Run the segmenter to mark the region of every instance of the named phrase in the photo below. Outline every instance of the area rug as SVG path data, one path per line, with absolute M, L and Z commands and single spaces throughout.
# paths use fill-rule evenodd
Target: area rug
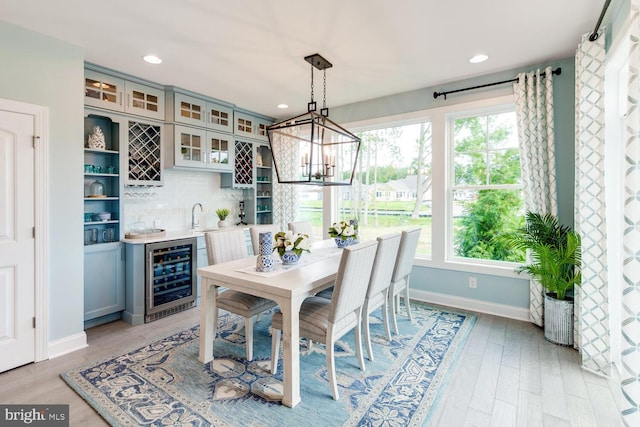
M 62 378 L 108 422 L 115 426 L 179 425 L 184 426 L 361 426 L 402 426 L 427 424 L 436 407 L 443 388 L 476 319 L 473 314 L 412 303 L 413 323 L 399 312 L 398 322 L 400 335 L 392 335 L 392 342 L 386 340 L 379 310 L 370 317 L 374 362 L 365 357 L 366 371 L 360 371 L 354 349 L 353 333 L 347 334 L 336 346 L 336 367 L 340 397 L 337 402 L 332 399 L 328 382 L 324 345 L 314 343 L 309 350 L 306 341 L 301 340 L 301 403 L 292 409 L 282 405 L 282 360 L 275 376 L 270 374 L 270 315 L 263 315 L 255 325 L 254 361 L 244 361 L 244 324 L 236 315 L 226 314 L 221 318 L 221 332 L 214 343 L 214 360 L 206 365 L 198 361 L 199 325 L 141 345 L 123 354 L 110 357 L 62 374 Z

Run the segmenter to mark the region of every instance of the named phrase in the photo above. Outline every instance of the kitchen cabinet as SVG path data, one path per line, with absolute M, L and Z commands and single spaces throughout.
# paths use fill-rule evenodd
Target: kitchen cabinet
M 236 136 L 250 138 L 262 141 L 268 141 L 267 129 L 273 122 L 269 120 L 247 113 L 236 110 L 234 113 L 234 129 L 233 131 Z
M 90 69 L 85 69 L 85 105 L 161 120 L 165 120 L 165 95 L 162 89 L 124 79 L 116 76 Z
M 232 135 L 183 125 L 167 125 L 167 137 L 165 164 L 173 166 L 218 172 L 233 172 L 233 151 L 234 145 Z
M 125 292 L 123 245 L 119 241 L 121 237 L 121 221 L 123 210 L 120 202 L 121 186 L 120 174 L 121 166 L 120 143 L 123 132 L 122 127 L 123 118 L 116 115 L 101 115 L 92 110 L 87 110 L 84 122 L 84 218 L 83 223 L 84 235 L 84 319 L 86 328 L 119 319 L 125 306 L 124 296 Z M 89 149 L 89 136 L 97 134 L 96 128 L 100 129 L 100 133 L 104 139 L 104 144 Z M 99 213 L 109 213 L 109 219 L 101 219 Z
M 85 329 L 94 326 L 116 320 L 121 318 L 121 313 L 125 306 L 125 292 L 124 245 L 118 242 L 85 247 L 84 260 L 84 322 Z
M 274 221 L 272 213 L 273 207 L 272 197 L 273 193 L 273 163 L 270 149 L 267 144 L 256 141 L 236 140 L 234 144 L 235 150 L 234 170 L 232 174 L 221 174 L 221 187 L 241 189 L 245 190 L 245 220 L 250 224 L 270 224 Z
M 127 118 L 126 122 L 127 130 L 125 185 L 163 186 L 162 133 L 162 125 L 157 122 L 139 120 L 134 118 Z
M 166 92 L 166 99 L 167 121 L 204 128 L 211 130 L 232 133 L 233 131 L 233 108 L 231 104 L 226 104 L 221 101 L 208 100 L 180 92 L 173 89 Z

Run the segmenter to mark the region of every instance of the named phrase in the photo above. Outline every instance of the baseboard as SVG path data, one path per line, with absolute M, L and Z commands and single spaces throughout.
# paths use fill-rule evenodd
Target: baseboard
M 414 289 L 410 289 L 410 298 L 423 302 L 436 304 L 456 308 L 469 310 L 482 313 L 489 314 L 512 319 L 530 322 L 530 316 L 529 309 L 467 298 L 457 296 Z
M 86 347 L 88 346 L 86 333 L 83 330 L 83 332 L 50 342 L 49 342 L 48 346 L 48 350 L 49 360 Z

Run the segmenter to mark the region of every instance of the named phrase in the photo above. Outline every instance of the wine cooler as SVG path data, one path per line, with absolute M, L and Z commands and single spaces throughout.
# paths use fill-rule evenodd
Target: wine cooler
M 146 299 L 145 322 L 149 322 L 181 311 L 193 307 L 196 301 L 197 279 L 196 275 L 197 265 L 197 239 L 189 238 L 149 244 L 146 245 Z

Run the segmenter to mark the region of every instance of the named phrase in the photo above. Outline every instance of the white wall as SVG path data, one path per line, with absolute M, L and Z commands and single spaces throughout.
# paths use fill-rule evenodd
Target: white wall
M 81 48 L 0 22 L 0 98 L 47 106 L 49 110 L 50 197 L 49 236 L 50 247 L 49 304 L 49 342 L 83 332 L 83 239 L 81 226 L 83 214 L 83 150 L 83 53 Z

